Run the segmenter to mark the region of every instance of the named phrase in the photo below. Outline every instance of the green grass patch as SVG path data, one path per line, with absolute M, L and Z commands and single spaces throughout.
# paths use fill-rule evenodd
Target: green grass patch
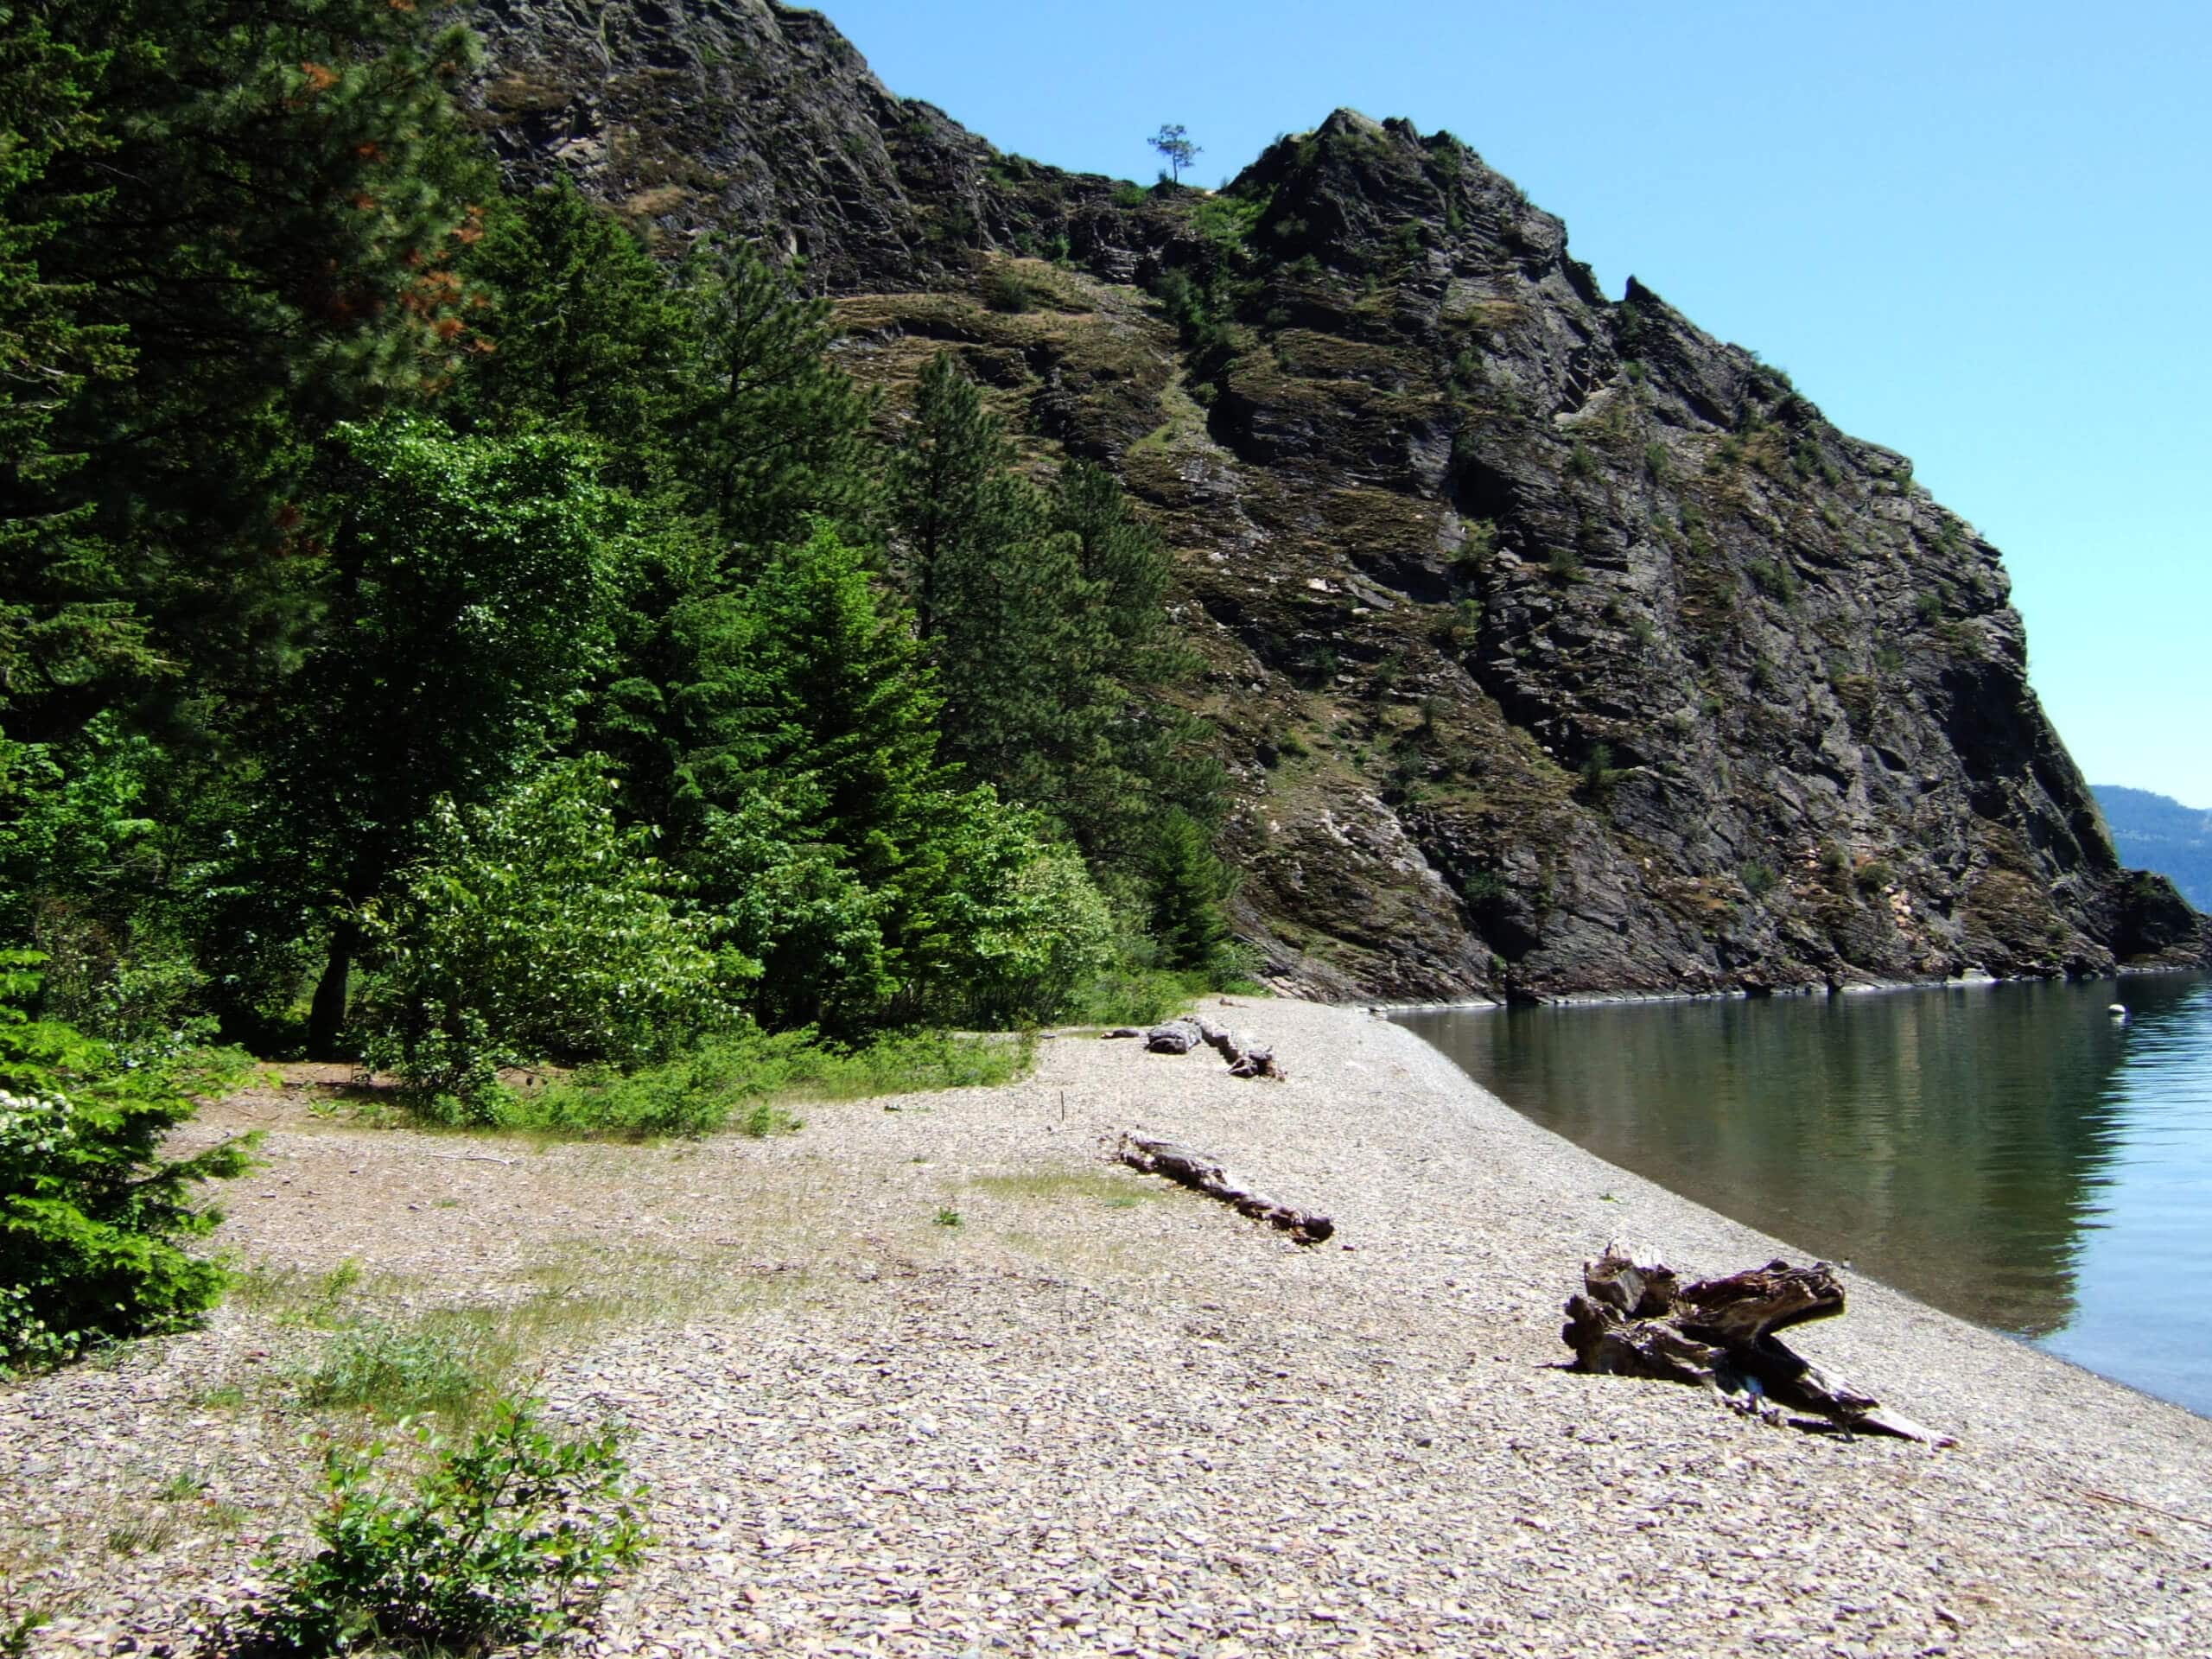
M 693 1137 L 728 1130 L 759 1136 L 797 1129 L 801 1122 L 788 1109 L 797 1103 L 1002 1084 L 1025 1074 L 1034 1059 L 1034 1042 L 1027 1036 L 914 1033 L 884 1036 L 857 1046 L 827 1043 L 809 1029 L 772 1034 L 753 1033 L 714 1040 L 667 1062 L 628 1071 L 593 1066 L 540 1087 L 503 1090 L 493 1107 L 491 1128 L 565 1140 L 640 1141 L 670 1136 Z M 444 1117 L 435 1100 L 422 1109 L 435 1121 Z
M 315 1272 L 296 1268 L 257 1264 L 233 1275 L 230 1300 L 284 1325 L 332 1328 L 344 1322 L 346 1308 L 365 1276 L 359 1263 L 348 1258 L 330 1269 Z
M 315 1354 L 288 1368 L 282 1378 L 301 1406 L 324 1412 L 364 1414 L 385 1422 L 431 1415 L 453 1427 L 477 1423 L 505 1391 L 520 1384 L 549 1355 L 607 1333 L 683 1318 L 703 1306 L 729 1306 L 793 1288 L 804 1275 L 779 1274 L 765 1280 L 734 1275 L 727 1261 L 619 1251 L 580 1244 L 554 1250 L 524 1274 L 531 1287 L 518 1295 L 409 1313 L 391 1295 L 354 1306 Z
M 512 1358 L 509 1342 L 467 1315 L 434 1315 L 410 1327 L 365 1327 L 340 1332 L 299 1383 L 299 1398 L 308 1408 L 327 1410 L 364 1410 L 387 1421 L 435 1413 L 452 1421 L 467 1419 L 494 1387 Z

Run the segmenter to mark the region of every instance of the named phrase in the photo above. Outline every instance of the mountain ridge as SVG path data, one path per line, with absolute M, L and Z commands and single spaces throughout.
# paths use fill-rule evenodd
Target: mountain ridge
M 1205 665 L 1187 701 L 1215 721 L 1236 787 L 1222 845 L 1243 872 L 1236 921 L 1278 984 L 1326 996 L 1536 998 L 1595 990 L 1757 990 L 1953 975 L 2103 973 L 2118 963 L 2202 961 L 2207 928 L 2162 879 L 2123 872 L 2094 801 L 2026 683 L 2024 636 L 1997 550 L 1915 482 L 1904 456 L 1837 430 L 1780 372 L 1702 332 L 1635 279 L 1611 302 L 1568 251 L 1565 227 L 1456 139 L 1344 110 L 1270 146 L 1220 193 L 1134 186 L 1004 156 L 931 105 L 891 95 L 826 17 L 756 0 L 482 2 L 479 120 L 517 177 L 569 176 L 664 249 L 715 223 L 795 258 L 845 325 L 839 359 L 899 413 L 929 357 L 954 350 L 1039 459 L 1065 453 L 1109 464 L 1166 532 L 1180 559 L 1179 624 Z
M 2212 907 L 2212 810 L 2189 807 L 2171 796 L 2122 785 L 2099 785 L 2092 786 L 2120 853 L 2129 862 L 2168 876 L 2185 899 L 2201 911 Z

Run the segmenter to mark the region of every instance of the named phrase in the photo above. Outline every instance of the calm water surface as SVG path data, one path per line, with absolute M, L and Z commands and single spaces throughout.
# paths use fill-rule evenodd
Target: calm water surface
M 2011 984 L 1847 996 L 1411 1014 L 1402 1020 L 1521 1112 L 1589 1149 L 1719 1211 L 1971 1319 L 2020 1335 L 2088 1367 L 2212 1415 L 2212 977 L 2190 974 L 2077 984 Z M 2106 1012 L 2115 1000 L 2132 1010 L 2124 1024 Z

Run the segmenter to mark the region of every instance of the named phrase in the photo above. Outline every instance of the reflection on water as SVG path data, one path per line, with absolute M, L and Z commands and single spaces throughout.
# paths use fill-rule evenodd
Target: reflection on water
M 2034 1338 L 2077 1362 L 2212 1414 L 2212 1302 L 2173 1289 L 2212 1281 L 2212 980 L 2164 976 L 2081 985 L 2019 984 L 1853 996 L 1412 1014 L 1402 1019 L 1515 1108 L 1582 1146 L 1723 1212 L 1980 1322 Z M 2115 999 L 2132 1009 L 2125 1024 L 2106 1012 Z

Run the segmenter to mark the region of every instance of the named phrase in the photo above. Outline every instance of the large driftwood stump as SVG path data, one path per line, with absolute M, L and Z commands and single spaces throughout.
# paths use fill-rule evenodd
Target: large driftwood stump
M 1687 1283 L 1668 1265 L 1615 1242 L 1584 1268 L 1585 1291 L 1569 1299 L 1562 1338 L 1577 1354 L 1573 1368 L 1586 1372 L 1691 1382 L 1768 1421 L 1784 1421 L 1783 1408 L 1815 1414 L 1822 1421 L 1797 1426 L 1882 1433 L 1937 1446 L 1956 1442 L 1885 1408 L 1877 1400 L 1805 1360 L 1777 1338 L 1775 1332 L 1845 1312 L 1844 1287 L 1827 1262 L 1796 1268 L 1781 1260 L 1729 1276 Z
M 1217 1160 L 1172 1142 L 1125 1133 L 1116 1148 L 1118 1160 L 1144 1173 L 1159 1174 L 1229 1204 L 1241 1214 L 1266 1222 L 1289 1233 L 1296 1243 L 1311 1244 L 1328 1239 L 1335 1230 L 1330 1217 L 1305 1211 L 1262 1198 L 1243 1186 Z

